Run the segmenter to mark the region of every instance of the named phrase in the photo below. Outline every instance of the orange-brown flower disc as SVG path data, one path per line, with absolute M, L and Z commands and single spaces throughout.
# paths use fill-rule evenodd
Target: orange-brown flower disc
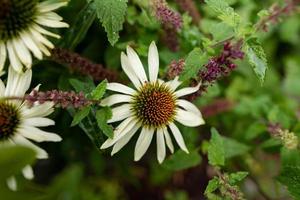
M 18 126 L 20 117 L 18 111 L 14 105 L 3 102 L 0 102 L 0 142 L 1 140 L 5 140 L 7 139 L 14 134 Z
M 159 127 L 163 125 L 167 125 L 172 122 L 174 117 L 176 113 L 176 98 L 165 84 L 153 83 L 148 83 L 144 85 L 134 97 L 134 100 L 132 104 L 132 108 L 134 112 L 138 119 L 142 122 L 144 126 Z

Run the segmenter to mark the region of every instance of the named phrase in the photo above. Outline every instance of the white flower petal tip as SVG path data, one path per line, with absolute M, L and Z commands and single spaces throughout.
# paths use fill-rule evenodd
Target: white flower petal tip
M 150 82 L 155 82 L 157 79 L 158 74 L 159 70 L 159 56 L 157 48 L 155 42 L 153 41 L 150 45 L 148 53 L 148 62 L 149 74 L 149 78 Z
M 188 149 L 187 148 L 183 138 L 180 131 L 179 130 L 177 126 L 173 123 L 172 122 L 169 126 L 174 136 L 177 143 L 181 149 L 187 153 L 189 153 Z
M 139 161 L 146 152 L 150 145 L 153 137 L 154 131 L 154 129 L 153 128 L 149 128 L 143 127 L 143 128 L 139 137 L 136 143 L 134 154 L 134 161 Z
M 159 128 L 157 131 L 156 137 L 157 147 L 157 159 L 160 164 L 164 161 L 166 155 L 166 151 L 165 142 L 164 134 L 163 130 Z
M 33 169 L 29 166 L 27 166 L 23 168 L 22 172 L 25 178 L 29 180 L 32 180 L 34 177 Z
M 13 191 L 17 191 L 17 183 L 15 177 L 11 177 L 7 179 L 7 185 L 9 189 Z
M 201 86 L 201 82 L 200 82 L 196 85 L 198 86 L 193 87 L 189 87 L 183 88 L 175 92 L 175 95 L 178 97 L 180 97 L 194 93 L 199 90 L 200 86 Z
M 196 127 L 205 124 L 205 123 L 202 117 L 192 112 L 186 111 L 181 109 L 177 109 L 177 114 L 176 112 L 175 120 L 186 126 L 192 127 Z

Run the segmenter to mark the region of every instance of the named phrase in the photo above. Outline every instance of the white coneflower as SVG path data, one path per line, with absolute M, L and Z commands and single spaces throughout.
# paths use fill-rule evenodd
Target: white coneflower
M 31 52 L 37 59 L 42 59 L 43 54 L 50 56 L 49 48 L 53 48 L 54 46 L 44 35 L 60 38 L 60 36 L 49 31 L 43 28 L 44 26 L 54 28 L 68 27 L 68 24 L 62 22 L 62 18 L 53 11 L 67 4 L 68 0 L 49 0 L 40 2 L 39 0 L 1 0 L 0 3 L 0 72 L 2 71 L 7 57 L 9 58 L 10 65 L 18 72 L 22 72 L 23 66 L 30 68 L 32 64 L 32 59 Z
M 122 103 L 124 104 L 112 109 L 113 116 L 107 123 L 122 121 L 116 128 L 112 139 L 107 139 L 101 147 L 103 149 L 113 146 L 112 155 L 119 151 L 125 145 L 126 145 L 140 127 L 141 131 L 135 147 L 134 160 L 136 161 L 140 160 L 147 150 L 156 131 L 157 157 L 159 163 L 163 162 L 166 155 L 166 144 L 173 154 L 174 149 L 171 137 L 168 130 L 170 130 L 179 146 L 182 150 L 189 153 L 180 131 L 173 121 L 176 121 L 186 126 L 194 127 L 205 123 L 198 108 L 190 102 L 180 98 L 183 96 L 196 92 L 199 88 L 200 84 L 195 87 L 189 87 L 176 90 L 181 83 L 178 81 L 178 77 L 171 81 L 167 82 L 157 79 L 159 68 L 159 58 L 157 48 L 153 41 L 149 47 L 148 58 L 149 80 L 146 74 L 142 64 L 137 54 L 131 47 L 127 46 L 127 56 L 122 51 L 121 58 L 122 68 L 136 88 L 136 90 L 119 83 L 109 83 L 107 89 L 122 94 L 115 94 L 103 99 L 102 106 L 111 106 Z
M 54 121 L 45 117 L 54 112 L 53 103 L 49 102 L 42 104 L 35 104 L 29 108 L 26 103 L 21 100 L 7 100 L 11 97 L 23 97 L 25 93 L 29 88 L 31 83 L 32 71 L 28 70 L 24 73 L 17 73 L 10 67 L 9 69 L 6 87 L 0 78 L 0 145 L 13 145 L 17 144 L 27 146 L 33 149 L 37 152 L 37 158 L 44 159 L 48 156 L 44 150 L 32 143 L 29 139 L 37 142 L 52 141 L 54 142 L 61 141 L 61 137 L 59 135 L 41 130 L 36 127 L 44 127 L 54 125 Z M 33 172 L 31 166 L 26 166 L 23 170 L 24 176 L 29 179 L 33 178 Z M 8 182 L 10 186 L 14 189 L 15 183 L 14 178 L 10 178 Z

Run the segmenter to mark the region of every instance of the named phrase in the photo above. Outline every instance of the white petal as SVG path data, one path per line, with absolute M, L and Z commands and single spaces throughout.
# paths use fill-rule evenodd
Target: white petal
M 67 28 L 70 26 L 67 23 L 59 21 L 47 19 L 48 18 L 39 17 L 35 19 L 35 22 L 39 24 L 47 27 L 56 28 Z
M 107 86 L 107 90 L 109 90 L 122 93 L 125 94 L 132 95 L 136 93 L 136 91 L 129 87 L 125 85 L 118 83 L 108 83 Z
M 9 188 L 10 189 L 13 191 L 16 191 L 17 189 L 17 183 L 15 177 L 11 177 L 7 179 L 7 185 Z
M 20 73 L 22 72 L 22 69 L 23 67 L 20 61 L 18 56 L 17 56 L 15 51 L 13 47 L 13 44 L 9 41 L 7 41 L 7 45 L 8 55 L 10 63 L 14 70 Z
M 140 124 L 138 124 L 132 128 L 128 133 L 114 144 L 113 149 L 111 153 L 111 155 L 114 155 L 116 153 L 127 144 L 130 140 L 140 127 Z
M 27 47 L 32 52 L 34 56 L 40 60 L 43 58 L 43 55 L 39 48 L 27 32 L 23 32 L 25 33 L 22 33 L 21 38 L 22 39 L 24 43 Z
M 197 115 L 198 117 L 199 115 L 202 119 L 202 116 L 200 111 L 195 105 L 188 101 L 183 99 L 179 99 L 178 101 L 177 99 L 177 104 L 181 107 L 187 111 L 189 111 Z
M 6 47 L 4 43 L 0 42 L 0 72 L 3 70 L 6 59 L 7 54 L 6 49 Z
M 120 103 L 124 103 L 124 102 L 128 103 L 128 102 L 132 101 L 132 96 L 119 94 L 114 94 L 116 95 L 112 95 L 104 99 L 102 99 L 100 105 L 103 106 L 110 106 Z
M 45 29 L 44 29 L 40 26 L 36 24 L 33 24 L 32 27 L 34 29 L 42 34 L 50 36 L 58 39 L 61 38 L 60 35 L 56 34 L 53 33 Z
M 172 122 L 169 126 L 171 130 L 171 131 L 173 134 L 177 143 L 181 149 L 187 153 L 189 153 L 189 152 L 186 146 L 183 138 L 180 131 L 179 130 L 177 126 L 173 123 Z
M 114 133 L 114 137 L 112 138 L 113 139 L 109 138 L 104 142 L 100 148 L 103 149 L 105 149 L 113 145 L 119 140 L 123 137 L 135 126 L 140 126 L 137 122 L 137 121 L 134 117 L 130 117 L 121 122 L 121 124 L 115 129 Z
M 149 147 L 151 143 L 153 137 L 154 131 L 154 129 L 153 128 L 143 127 L 136 144 L 134 154 L 134 161 L 136 161 L 140 160 L 145 153 Z
M 170 87 L 172 91 L 175 91 L 181 83 L 178 79 L 180 78 L 177 76 L 172 80 L 165 83 Z
M 0 78 L 0 97 L 3 97 L 5 93 L 5 86 L 2 80 Z
M 193 87 L 187 87 L 179 90 L 175 92 L 175 95 L 178 97 L 184 96 L 190 94 L 191 94 L 199 90 L 201 83 L 201 81 L 197 86 Z
M 205 123 L 202 117 L 192 112 L 181 110 L 183 109 L 177 109 L 176 113 L 175 120 L 186 126 L 193 127 L 194 127 L 205 124 Z
M 32 63 L 32 59 L 31 55 L 29 51 L 21 39 L 14 39 L 13 41 L 14 49 L 18 56 L 20 60 L 25 66 L 27 68 L 31 68 Z
M 26 166 L 22 169 L 22 172 L 25 178 L 30 180 L 34 178 L 33 169 L 32 170 L 31 166 L 28 165 Z
M 172 141 L 172 140 L 169 133 L 166 126 L 165 128 L 164 126 L 163 131 L 165 137 L 166 143 L 171 153 L 175 152 L 174 151 L 174 147 Z
M 55 3 L 52 1 L 44 1 L 38 4 L 38 8 L 39 12 L 47 12 L 55 10 L 68 4 L 68 1 L 67 0 L 63 0 L 60 2 Z
M 158 128 L 157 131 L 156 135 L 157 137 L 156 136 L 157 148 L 157 158 L 159 163 L 162 163 L 165 158 L 166 154 L 166 149 L 165 145 L 164 134 L 162 129 Z
M 28 126 L 24 126 L 19 129 L 19 133 L 23 136 L 29 139 L 31 139 L 37 142 L 51 141 L 56 142 L 61 141 L 62 139 L 60 136 L 54 133 L 50 133 L 50 132 L 43 131 L 37 128 Z
M 139 79 L 142 84 L 145 84 L 143 83 L 148 82 L 147 79 L 147 77 L 143 66 L 136 52 L 129 46 L 127 46 L 127 55 L 129 59 L 129 61 L 131 65 L 132 66 L 135 73 Z
M 44 117 L 50 115 L 54 110 L 53 106 L 55 105 L 51 102 L 45 102 L 45 103 L 38 105 L 32 106 L 34 107 L 29 108 L 26 106 L 22 107 L 21 110 L 22 114 L 24 118 L 40 117 Z
M 52 49 L 53 47 L 54 49 L 54 45 L 47 39 L 41 34 L 37 31 L 34 29 L 30 28 L 30 31 L 32 35 L 36 38 L 36 40 L 47 46 L 47 47 Z
M 111 123 L 123 120 L 123 119 L 127 118 L 133 114 L 131 110 L 131 108 L 130 104 L 126 104 L 122 105 L 112 109 L 112 118 L 107 121 L 107 123 Z
M 26 125 L 38 127 L 45 127 L 50 126 L 55 124 L 56 123 L 52 120 L 47 118 L 38 117 L 34 117 L 36 118 L 28 118 L 23 121 Z
M 32 75 L 32 71 L 30 70 L 28 70 L 24 73 L 18 73 L 14 70 L 11 68 L 9 68 L 8 76 L 7 85 L 5 92 L 5 96 L 10 96 L 23 97 L 27 90 L 29 89 L 31 81 Z
M 155 82 L 157 79 L 159 68 L 159 56 L 157 48 L 155 42 L 153 41 L 150 45 L 148 53 L 148 64 L 149 76 L 150 82 Z
M 39 38 L 34 37 L 36 36 L 31 35 L 32 42 L 33 40 L 34 42 L 38 47 L 46 56 L 50 56 L 51 54 L 47 47 L 41 42 L 37 39 Z
M 141 84 L 137 76 L 134 71 L 128 58 L 125 54 L 125 53 L 122 52 L 121 55 L 121 65 L 123 70 L 134 85 L 137 89 L 139 89 L 141 85 Z
M 46 151 L 34 144 L 22 136 L 20 135 L 16 135 L 15 137 L 14 135 L 13 141 L 17 144 L 25 146 L 31 148 L 36 151 L 37 155 L 35 156 L 39 159 L 44 159 L 48 158 L 48 155 Z

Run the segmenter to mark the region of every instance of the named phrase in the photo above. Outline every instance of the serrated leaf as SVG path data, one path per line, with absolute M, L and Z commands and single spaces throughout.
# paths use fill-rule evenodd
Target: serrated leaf
M 107 80 L 104 80 L 99 84 L 98 85 L 91 93 L 91 96 L 93 100 L 100 100 L 103 96 L 105 93 L 107 85 Z
M 214 178 L 210 180 L 205 190 L 205 195 L 209 195 L 208 194 L 213 192 L 220 186 L 219 181 L 220 180 L 216 177 L 214 177 Z
M 242 155 L 246 153 L 250 150 L 250 147 L 233 139 L 225 137 L 222 137 L 225 151 L 225 158 L 231 158 L 237 156 Z
M 211 131 L 212 135 L 211 136 L 210 143 L 208 147 L 208 156 L 209 164 L 210 164 L 214 166 L 223 166 L 225 163 L 225 148 L 224 143 L 222 138 L 219 134 L 217 130 L 214 128 L 212 128 Z
M 73 120 L 71 124 L 71 127 L 76 125 L 80 123 L 84 118 L 88 116 L 89 112 L 91 111 L 91 107 L 89 106 L 82 108 L 80 111 L 76 112 L 77 113 L 73 116 Z
M 104 28 L 107 33 L 108 39 L 112 46 L 113 45 L 118 41 L 119 37 L 119 31 L 122 30 L 124 21 L 125 21 L 125 17 L 127 6 L 127 0 L 95 0 L 94 3 L 97 15 Z
M 6 180 L 8 178 L 21 172 L 23 168 L 27 165 L 28 165 L 32 164 L 35 159 L 35 157 L 36 153 L 30 148 L 22 146 L 1 146 L 0 149 L 0 178 L 1 182 Z
M 218 14 L 218 18 L 220 19 L 225 23 L 232 27 L 235 27 L 239 24 L 240 20 L 240 16 L 235 12 L 233 8 L 229 6 L 229 5 L 226 1 L 222 0 L 205 0 L 206 4 L 213 10 Z
M 112 138 L 113 138 L 113 128 L 112 126 L 107 124 L 107 120 L 109 120 L 112 116 L 112 112 L 110 108 L 108 107 L 103 107 L 103 108 L 99 110 L 96 112 L 96 116 L 97 122 L 99 127 L 107 137 Z
M 79 44 L 86 35 L 86 34 L 93 22 L 96 16 L 96 13 L 92 2 L 89 2 L 76 16 L 75 22 L 72 25 L 67 31 L 67 32 L 62 40 L 60 40 L 62 44 L 60 45 L 64 48 L 68 48 L 66 49 L 72 50 Z
M 246 42 L 245 49 L 245 53 L 247 57 L 249 64 L 252 66 L 255 73 L 259 79 L 261 83 L 263 83 L 265 78 L 267 67 L 268 69 L 266 56 L 264 50 L 257 40 L 255 39 L 251 39 Z
M 185 65 L 183 71 L 180 76 L 180 80 L 183 81 L 189 80 L 189 79 L 194 77 L 197 76 L 198 72 L 208 60 L 208 57 L 206 53 L 202 52 L 200 48 L 196 48 L 190 52 L 187 57 L 185 61 Z
M 85 82 L 75 79 L 69 79 L 69 81 L 71 85 L 75 90 L 77 92 L 84 92 L 85 94 L 89 94 L 95 87 L 93 83 L 94 82 L 90 82 L 86 81 Z
M 197 151 L 192 151 L 188 154 L 181 150 L 178 150 L 177 152 L 172 155 L 167 159 L 163 162 L 162 167 L 163 167 L 167 169 L 177 171 L 177 170 L 181 170 L 196 166 L 202 161 L 201 157 Z
M 291 195 L 296 199 L 300 199 L 300 189 L 299 191 L 300 185 L 300 166 L 284 166 L 280 174 L 277 178 L 279 181 L 281 183 L 286 186 Z
M 229 174 L 229 182 L 231 185 L 235 185 L 244 179 L 244 178 L 250 173 L 241 171 L 239 172 Z

